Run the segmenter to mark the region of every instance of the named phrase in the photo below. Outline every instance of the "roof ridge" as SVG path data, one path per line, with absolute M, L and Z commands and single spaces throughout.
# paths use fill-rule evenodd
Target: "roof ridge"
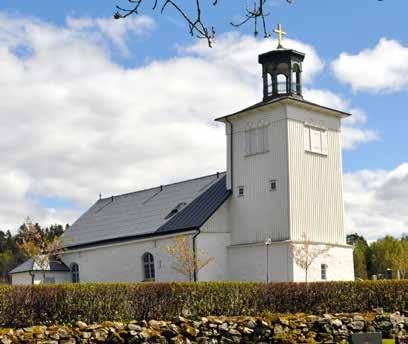
M 155 187 L 151 187 L 144 189 L 126 193 L 107 197 L 99 199 L 95 204 L 99 202 L 100 201 L 105 201 L 111 199 L 113 196 L 114 198 L 128 196 L 134 194 L 152 190 L 163 188 L 175 185 L 193 181 L 210 177 L 219 175 L 220 176 L 226 173 L 226 171 L 222 171 L 224 172 L 218 172 L 216 173 L 203 176 L 189 179 L 172 183 L 161 185 Z

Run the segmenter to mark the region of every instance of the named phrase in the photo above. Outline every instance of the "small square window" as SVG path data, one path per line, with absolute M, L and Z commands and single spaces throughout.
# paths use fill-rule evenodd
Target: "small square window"
M 275 191 L 277 188 L 277 181 L 275 180 L 271 180 L 270 183 L 270 191 Z
M 244 195 L 244 186 L 239 186 L 238 189 L 238 197 L 243 197 Z

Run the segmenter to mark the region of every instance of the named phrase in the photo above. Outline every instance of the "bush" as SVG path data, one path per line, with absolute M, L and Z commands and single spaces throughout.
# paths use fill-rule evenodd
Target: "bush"
M 191 316 L 220 315 L 230 316 L 239 315 L 258 315 L 264 313 L 296 313 L 300 312 L 318 314 L 348 312 L 365 312 L 380 307 L 387 311 L 406 310 L 408 305 L 408 281 L 369 281 L 361 282 L 285 283 L 216 282 L 184 283 L 106 283 L 25 286 L 0 286 L 0 325 L 13 327 L 55 323 L 65 324 L 80 320 L 90 323 L 112 320 L 170 319 L 181 313 L 183 309 L 188 309 Z

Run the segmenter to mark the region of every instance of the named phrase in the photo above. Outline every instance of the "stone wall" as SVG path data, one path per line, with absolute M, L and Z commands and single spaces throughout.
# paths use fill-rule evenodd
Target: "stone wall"
M 396 338 L 396 343 L 408 343 L 408 319 L 407 314 L 394 313 L 389 315 L 379 312 L 374 314 L 342 314 L 318 316 L 300 314 L 296 315 L 274 315 L 259 317 L 208 317 L 197 319 L 189 319 L 178 317 L 172 321 L 144 321 L 125 323 L 107 321 L 100 324 L 89 325 L 80 321 L 76 322 L 74 326 L 37 326 L 21 329 L 12 329 L 0 328 L 0 343 L 4 344 L 21 343 L 67 344 L 84 343 L 193 343 L 328 343 L 347 343 L 351 334 L 359 332 L 383 332 L 383 338 Z

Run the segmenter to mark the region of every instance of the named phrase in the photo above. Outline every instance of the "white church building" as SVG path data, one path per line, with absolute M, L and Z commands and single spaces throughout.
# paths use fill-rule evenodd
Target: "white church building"
M 341 135 L 341 120 L 350 114 L 306 101 L 302 95 L 302 65 L 305 55 L 299 51 L 281 48 L 259 55 L 259 62 L 262 66 L 263 88 L 263 101 L 242 110 L 216 119 L 225 124 L 227 145 L 227 172 L 97 200 L 64 234 L 65 251 L 43 271 L 30 259 L 10 272 L 13 284 L 26 284 L 48 282 L 163 281 L 180 281 L 188 278 L 172 269 L 172 257 L 168 256 L 164 248 L 173 242 L 176 236 L 187 236 L 192 242 L 192 249 L 206 251 L 214 260 L 195 274 L 195 280 L 270 281 L 305 281 L 305 272 L 296 263 L 292 253 L 292 245 L 301 243 L 305 235 L 314 247 L 330 247 L 327 253 L 315 259 L 308 272 L 309 281 L 354 279 L 352 248 L 345 243 Z

